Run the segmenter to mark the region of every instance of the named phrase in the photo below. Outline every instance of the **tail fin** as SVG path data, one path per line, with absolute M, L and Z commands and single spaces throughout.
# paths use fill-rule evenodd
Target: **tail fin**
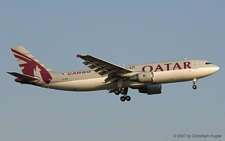
M 11 49 L 23 73 L 23 74 L 34 77 L 38 77 L 42 78 L 44 82 L 48 84 L 49 83 L 51 82 L 52 78 L 50 74 L 51 71 L 52 73 L 52 70 L 46 67 L 30 53 L 23 47 L 21 46 L 14 46 L 16 47 L 12 47 Z

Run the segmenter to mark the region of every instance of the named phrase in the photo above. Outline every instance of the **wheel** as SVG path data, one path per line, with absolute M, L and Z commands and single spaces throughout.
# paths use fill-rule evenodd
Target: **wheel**
M 121 96 L 120 99 L 123 103 L 124 102 L 126 98 L 123 96 Z
M 124 89 L 121 89 L 120 92 L 121 94 L 125 94 L 125 93 Z
M 197 89 L 197 86 L 195 85 L 192 86 L 193 89 Z
M 126 95 L 128 91 L 128 88 L 123 88 L 120 90 L 121 94 Z
M 127 101 L 130 101 L 131 99 L 131 97 L 129 96 L 127 96 L 125 97 Z
M 117 89 L 113 91 L 115 92 L 114 93 L 117 95 L 121 94 L 119 93 L 121 92 Z

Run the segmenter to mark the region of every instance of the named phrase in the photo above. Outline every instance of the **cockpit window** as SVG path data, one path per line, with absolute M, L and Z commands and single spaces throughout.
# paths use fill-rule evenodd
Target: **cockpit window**
M 214 63 L 208 62 L 204 63 L 207 65 L 213 64 Z

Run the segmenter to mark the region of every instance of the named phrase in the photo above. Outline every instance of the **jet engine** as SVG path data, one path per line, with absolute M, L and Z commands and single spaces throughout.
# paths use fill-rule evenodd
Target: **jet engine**
M 135 75 L 130 77 L 130 81 L 138 82 L 143 83 L 150 83 L 154 82 L 154 73 L 152 72 L 142 72 L 140 73 L 139 73 Z
M 139 88 L 139 92 L 142 93 L 147 93 L 149 95 L 156 94 L 160 94 L 162 89 L 162 88 L 161 84 L 153 84 L 151 85 L 147 85 L 141 88 Z

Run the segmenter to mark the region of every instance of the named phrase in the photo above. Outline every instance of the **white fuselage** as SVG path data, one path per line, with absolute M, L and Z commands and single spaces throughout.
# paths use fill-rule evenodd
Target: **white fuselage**
M 145 83 L 133 82 L 129 80 L 130 75 L 126 76 L 127 78 L 122 81 L 122 87 L 126 87 L 137 88 L 142 87 L 149 84 L 159 84 L 179 82 L 202 78 L 210 75 L 216 72 L 220 68 L 217 66 L 212 64 L 207 61 L 203 60 L 181 60 L 177 61 L 165 62 L 146 64 L 125 66 L 125 67 L 133 71 L 137 74 L 141 72 L 144 72 L 148 73 L 153 72 L 154 76 L 153 79 L 154 79 L 152 83 Z M 52 78 L 51 83 L 47 84 L 42 81 L 38 82 L 36 85 L 43 87 L 61 90 L 74 91 L 90 91 L 108 89 L 114 89 L 118 88 L 118 82 L 113 82 L 109 84 L 105 83 L 106 76 L 102 76 L 98 74 L 91 70 L 86 70 L 84 71 L 80 71 L 61 73 L 51 73 Z

